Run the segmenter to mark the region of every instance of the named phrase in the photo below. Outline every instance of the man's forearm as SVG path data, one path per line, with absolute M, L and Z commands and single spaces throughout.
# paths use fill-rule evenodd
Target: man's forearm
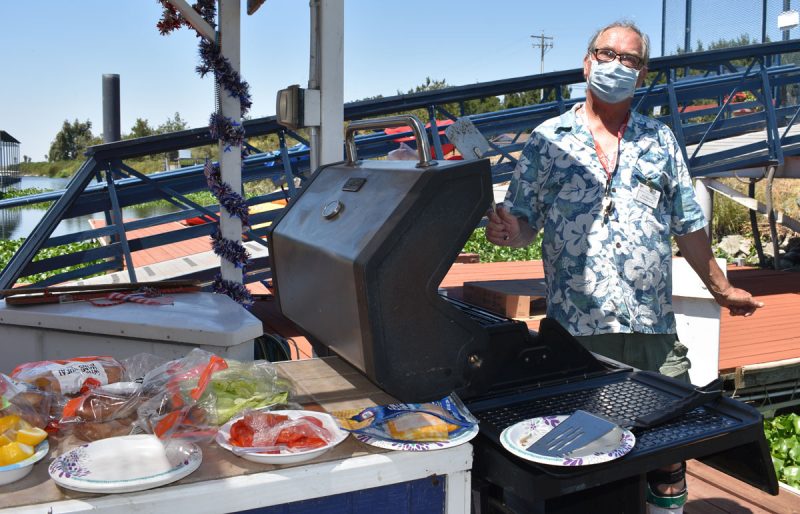
M 710 241 L 703 229 L 684 235 L 675 237 L 678 246 L 682 255 L 701 279 L 713 296 L 717 297 L 723 294 L 732 287 L 717 263 L 711 251 Z

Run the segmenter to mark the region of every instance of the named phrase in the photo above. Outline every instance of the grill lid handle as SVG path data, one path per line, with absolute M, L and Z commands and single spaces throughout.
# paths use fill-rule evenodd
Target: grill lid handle
M 431 158 L 430 146 L 426 136 L 424 126 L 420 119 L 414 115 L 398 115 L 389 117 L 373 119 L 359 120 L 351 122 L 347 128 L 345 134 L 345 142 L 347 161 L 347 165 L 354 166 L 357 160 L 357 151 L 354 139 L 354 132 L 361 130 L 366 130 L 387 128 L 401 126 L 408 126 L 412 128 L 417 144 L 418 154 L 420 159 L 416 166 L 420 168 L 425 168 L 439 164 Z

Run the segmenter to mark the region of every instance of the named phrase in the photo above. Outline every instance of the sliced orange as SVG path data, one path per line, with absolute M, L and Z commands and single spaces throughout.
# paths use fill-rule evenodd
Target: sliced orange
M 33 427 L 31 428 L 18 430 L 16 436 L 16 441 L 34 447 L 45 439 L 47 438 L 47 432 L 37 427 Z
M 0 447 L 1 447 L 14 441 L 13 440 L 13 439 L 9 437 L 5 434 L 0 434 Z
M 4 466 L 11 465 L 26 459 L 34 454 L 34 449 L 30 446 L 16 441 L 0 447 L 0 465 Z
M 21 419 L 18 415 L 13 414 L 0 417 L 0 433 L 3 433 L 10 429 L 16 428 Z

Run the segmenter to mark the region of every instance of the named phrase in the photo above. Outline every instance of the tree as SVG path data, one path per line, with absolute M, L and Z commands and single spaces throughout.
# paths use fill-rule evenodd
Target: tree
M 155 134 L 156 132 L 149 124 L 148 120 L 140 118 L 137 118 L 132 128 L 130 133 L 124 139 L 135 138 L 139 138 L 149 136 Z
M 72 124 L 65 120 L 60 131 L 56 135 L 55 139 L 51 144 L 48 156 L 48 161 L 51 162 L 62 160 L 74 160 L 82 156 L 88 146 L 94 143 L 94 137 L 91 130 L 91 121 L 79 122 L 76 118 Z
M 179 112 L 175 112 L 173 118 L 169 118 L 155 129 L 155 134 L 162 134 L 180 131 L 188 128 L 187 122 L 181 118 Z

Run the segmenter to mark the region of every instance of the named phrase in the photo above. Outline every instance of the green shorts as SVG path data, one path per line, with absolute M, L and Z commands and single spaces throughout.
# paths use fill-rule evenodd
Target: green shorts
M 575 337 L 584 347 L 593 352 L 642 370 L 657 371 L 665 375 L 682 381 L 689 382 L 688 370 L 692 366 L 687 356 L 688 348 L 677 339 L 677 335 L 673 334 L 617 333 Z

